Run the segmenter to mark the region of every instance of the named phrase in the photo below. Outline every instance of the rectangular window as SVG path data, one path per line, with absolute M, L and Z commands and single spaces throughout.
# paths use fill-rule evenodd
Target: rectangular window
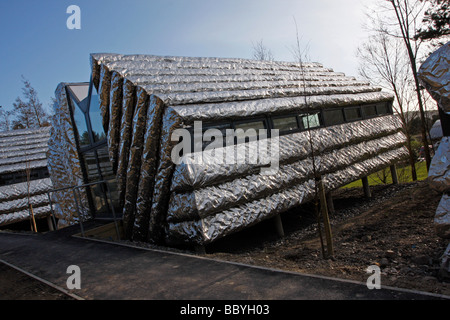
M 361 119 L 361 111 L 359 107 L 349 107 L 344 109 L 345 117 L 346 121 L 352 121 Z
M 365 118 L 368 118 L 373 117 L 377 115 L 376 105 L 364 105 L 366 106 L 362 106 L 362 112 Z
M 388 103 L 379 103 L 381 104 L 377 104 L 376 109 L 377 107 L 377 113 L 380 115 L 386 114 L 388 113 L 387 104 Z
M 315 114 L 304 115 L 300 115 L 302 123 L 304 129 L 320 127 L 321 123 L 320 122 L 320 118 L 319 113 L 315 113 Z
M 323 112 L 324 120 L 325 125 L 330 126 L 344 123 L 345 122 L 342 110 L 341 109 L 338 109 L 334 110 L 326 110 Z
M 284 117 L 274 118 L 272 119 L 273 123 L 273 129 L 277 129 L 281 132 L 285 132 L 292 131 L 298 129 L 297 117 L 293 116 L 288 116 L 290 117 Z
M 235 135 L 237 139 L 237 141 L 241 141 L 245 138 L 245 141 L 253 140 L 254 137 L 258 137 L 259 133 L 259 130 L 264 129 L 266 129 L 265 123 L 261 119 L 261 121 L 244 122 L 236 123 L 235 126 Z M 238 129 L 242 129 L 243 130 L 238 130 Z
M 216 139 L 216 134 L 218 137 L 218 132 L 220 131 L 222 138 L 222 145 L 225 146 L 226 140 L 226 131 L 227 129 L 231 129 L 231 124 L 229 123 L 223 123 L 225 124 L 210 125 L 206 125 L 203 128 L 202 146 L 203 150 L 210 144 L 214 142 Z M 219 144 L 220 143 L 215 143 L 215 145 Z M 210 130 L 212 131 L 207 131 Z

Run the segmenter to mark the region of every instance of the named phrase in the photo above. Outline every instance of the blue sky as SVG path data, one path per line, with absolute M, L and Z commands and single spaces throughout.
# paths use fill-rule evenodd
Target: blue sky
M 319 62 L 330 68 L 356 77 L 358 63 L 354 53 L 366 34 L 362 27 L 364 19 L 364 7 L 374 0 L 260 0 L 121 0 L 38 0 L 0 0 L 0 32 L 1 46 L 0 69 L 0 105 L 10 110 L 16 97 L 21 95 L 21 75 L 29 80 L 38 93 L 42 103 L 47 107 L 59 82 L 77 82 L 88 81 L 90 76 L 89 53 L 98 52 L 128 53 L 183 56 L 252 58 L 252 44 L 260 40 L 272 51 L 276 60 L 293 61 L 290 49 L 296 40 L 294 16 L 304 45 L 309 44 L 311 60 Z M 81 10 L 81 30 L 69 30 L 65 24 L 70 15 L 65 12 L 69 5 L 78 5 Z

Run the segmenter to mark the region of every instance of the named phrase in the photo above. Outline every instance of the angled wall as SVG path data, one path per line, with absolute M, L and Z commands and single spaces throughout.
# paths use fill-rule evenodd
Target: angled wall
M 99 93 L 104 127 L 107 131 L 110 161 L 114 164 L 123 211 L 123 218 L 126 235 L 134 240 L 173 244 L 186 243 L 205 244 L 275 215 L 312 198 L 314 191 L 314 169 L 322 175 L 327 189 L 331 190 L 394 163 L 406 157 L 405 140 L 397 117 L 388 112 L 343 123 L 280 135 L 279 170 L 273 175 L 261 175 L 257 169 L 263 165 L 226 165 L 196 164 L 191 153 L 184 156 L 184 163 L 177 165 L 173 162 L 172 153 L 175 144 L 171 139 L 173 132 L 181 127 L 191 129 L 196 121 L 212 124 L 229 123 L 261 117 L 271 121 L 272 117 L 290 114 L 307 114 L 352 106 L 380 105 L 387 110 L 394 97 L 369 84 L 324 67 L 317 63 L 299 64 L 284 62 L 269 62 L 239 59 L 165 57 L 142 55 L 92 54 L 91 59 L 93 82 Z M 256 148 L 265 141 L 245 143 L 245 149 Z M 238 144 L 226 148 L 237 149 Z M 312 149 L 315 155 L 313 164 Z

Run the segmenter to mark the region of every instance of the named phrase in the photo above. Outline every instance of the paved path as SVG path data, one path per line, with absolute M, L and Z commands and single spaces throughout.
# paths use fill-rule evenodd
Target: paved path
M 26 235 L 6 233 L 0 233 L 0 260 L 21 269 L 58 287 L 66 289 L 66 282 L 69 276 L 66 272 L 69 265 L 78 265 L 81 270 L 81 289 L 69 291 L 84 299 L 108 300 L 113 299 L 123 300 L 128 299 L 188 300 L 287 300 L 308 299 L 321 300 L 382 299 L 386 300 L 397 299 L 403 300 L 444 299 L 448 297 L 391 288 L 383 288 L 379 290 L 369 290 L 365 285 L 353 282 L 316 277 L 225 262 L 187 255 L 143 249 L 95 241 L 73 237 L 69 229 L 40 235 Z

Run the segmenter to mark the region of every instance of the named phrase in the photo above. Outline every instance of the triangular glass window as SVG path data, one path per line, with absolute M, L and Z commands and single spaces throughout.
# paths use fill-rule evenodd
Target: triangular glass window
M 91 98 L 89 108 L 89 114 L 94 142 L 94 143 L 102 140 L 106 138 L 106 135 L 103 128 L 101 111 L 100 110 L 100 104 L 99 97 L 97 91 L 93 85 L 91 85 L 92 89 Z

